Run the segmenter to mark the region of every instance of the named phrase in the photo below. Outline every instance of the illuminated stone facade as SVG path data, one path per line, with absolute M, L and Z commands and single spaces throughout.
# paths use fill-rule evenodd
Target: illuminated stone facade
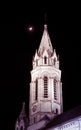
M 61 71 L 59 68 L 59 58 L 56 53 L 56 51 L 57 50 L 53 49 L 50 38 L 48 33 L 47 26 L 48 25 L 44 25 L 44 29 L 42 38 L 40 44 L 39 48 L 36 52 L 32 62 L 33 70 L 32 68 L 31 75 L 30 92 L 29 109 L 29 126 L 28 128 L 26 124 L 25 126 L 25 121 L 23 120 L 23 116 L 20 117 L 22 118 L 18 118 L 16 124 L 15 130 L 26 130 L 24 129 L 31 130 L 38 130 L 38 129 L 43 127 L 50 121 L 58 115 L 62 113 L 63 112 L 62 95 L 62 88 L 61 75 Z M 23 109 L 22 111 L 24 111 Z M 25 118 L 26 120 L 26 117 Z
M 42 38 L 40 44 L 39 49 L 37 50 L 33 59 L 33 70 L 31 71 L 31 75 L 30 92 L 30 98 L 29 111 L 30 125 L 37 123 L 39 121 L 46 116 L 50 119 L 51 119 L 58 115 L 59 114 L 61 114 L 63 110 L 62 103 L 62 91 L 61 74 L 61 70 L 59 68 L 59 59 L 54 48 L 54 51 L 53 49 L 50 38 L 48 33 L 47 26 L 48 25 L 44 25 L 44 30 Z
M 47 26 L 48 25 L 44 25 L 44 30 L 42 38 L 40 44 L 39 48 L 36 52 L 34 57 L 32 63 L 33 68 L 31 72 L 30 94 L 29 107 L 29 122 L 26 116 L 25 107 L 25 103 L 23 103 L 22 111 L 21 112 L 16 122 L 15 129 L 16 130 L 81 130 L 81 106 L 75 109 L 68 111 L 70 112 L 63 113 L 62 94 L 61 72 L 61 71 L 59 68 L 59 59 L 54 48 L 54 51 L 53 49 L 50 38 L 48 33 Z

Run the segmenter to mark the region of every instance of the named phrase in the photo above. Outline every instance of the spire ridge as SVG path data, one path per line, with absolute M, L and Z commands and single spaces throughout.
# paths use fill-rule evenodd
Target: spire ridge
M 47 51 L 49 56 L 51 56 L 53 52 L 53 49 L 50 38 L 47 28 L 47 24 L 44 24 L 44 29 L 41 41 L 38 51 L 38 54 L 41 56 L 43 53 L 45 49 Z

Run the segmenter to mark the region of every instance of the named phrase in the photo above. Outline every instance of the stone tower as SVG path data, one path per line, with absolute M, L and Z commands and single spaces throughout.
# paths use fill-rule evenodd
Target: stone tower
M 59 114 L 61 114 L 63 110 L 62 98 L 62 89 L 61 74 L 61 70 L 59 68 L 59 59 L 54 48 L 54 51 L 53 49 L 50 38 L 48 33 L 47 26 L 48 25 L 44 25 L 44 29 L 42 38 L 40 44 L 39 48 L 36 52 L 32 62 L 33 64 L 33 68 L 31 72 L 31 76 L 30 91 L 29 111 L 30 126 L 31 125 L 32 125 L 43 119 L 45 117 L 51 119 L 58 115 Z

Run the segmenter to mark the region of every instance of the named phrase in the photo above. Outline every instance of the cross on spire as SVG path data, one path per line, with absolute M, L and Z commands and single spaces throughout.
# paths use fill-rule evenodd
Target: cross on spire
M 47 24 L 47 14 L 45 13 L 44 17 L 44 21 L 45 23 L 43 24 Z

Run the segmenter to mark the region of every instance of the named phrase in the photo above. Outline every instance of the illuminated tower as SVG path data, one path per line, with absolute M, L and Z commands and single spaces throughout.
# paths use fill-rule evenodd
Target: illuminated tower
M 54 48 L 54 51 L 53 49 L 50 38 L 48 33 L 47 26 L 48 25 L 44 25 L 44 30 L 42 38 L 40 44 L 39 48 L 36 52 L 32 62 L 33 62 L 33 68 L 31 72 L 31 77 L 30 90 L 29 113 L 30 125 L 36 123 L 45 117 L 51 119 L 58 115 L 59 114 L 61 114 L 63 110 L 61 109 L 63 108 L 62 103 L 62 91 L 61 74 L 61 70 L 59 68 L 59 59 Z

